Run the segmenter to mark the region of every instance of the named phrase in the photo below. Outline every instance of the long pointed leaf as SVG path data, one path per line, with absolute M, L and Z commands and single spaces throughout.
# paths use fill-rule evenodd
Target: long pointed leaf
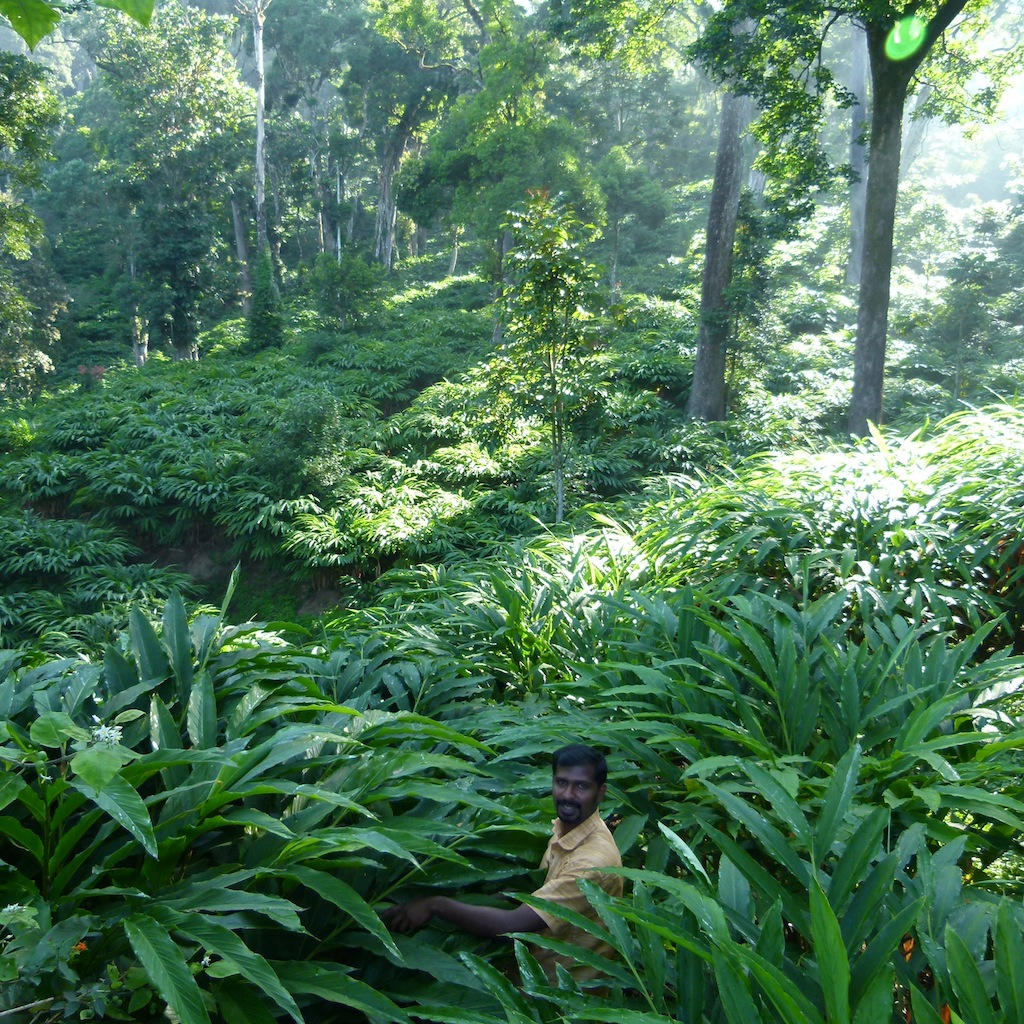
M 134 654 L 138 663 L 141 681 L 165 680 L 170 674 L 170 667 L 166 654 L 150 621 L 136 605 L 129 614 L 129 633 Z
M 199 749 L 208 749 L 215 746 L 217 738 L 217 718 L 213 684 L 208 671 L 203 670 L 195 679 L 188 696 L 187 717 L 187 732 L 194 748 Z
M 966 945 L 951 925 L 947 925 L 945 932 L 945 943 L 947 959 L 947 967 L 953 989 L 959 999 L 961 1014 L 971 1024 L 998 1024 L 978 966 Z
M 295 1020 L 302 1023 L 302 1015 L 292 996 L 284 987 L 273 969 L 264 957 L 254 952 L 229 928 L 213 919 L 201 914 L 188 913 L 172 915 L 177 919 L 174 926 L 177 930 L 201 943 L 206 951 L 230 962 L 244 978 L 254 985 L 256 992 L 250 993 L 250 999 L 258 992 L 268 996 Z
M 132 948 L 159 993 L 183 1024 L 211 1024 L 197 984 L 186 963 L 180 949 L 172 940 L 165 929 L 151 918 L 143 915 L 134 915 L 124 920 L 124 928 Z
M 716 949 L 711 952 L 719 998 L 729 1024 L 750 1024 L 761 1019 L 749 988 L 749 983 L 744 975 L 722 951 Z
M 185 606 L 180 595 L 176 593 L 170 596 L 165 605 L 162 622 L 162 639 L 169 656 L 179 702 L 184 705 L 192 688 L 193 674 L 192 644 Z
M 121 775 L 111 778 L 101 790 L 95 789 L 78 776 L 72 776 L 69 780 L 70 784 L 109 815 L 136 838 L 150 856 L 157 858 L 157 845 L 149 812 L 138 793 Z
M 276 973 L 288 990 L 295 994 L 311 995 L 361 1011 L 371 1017 L 407 1024 L 409 1019 L 406 1013 L 387 998 L 366 984 L 350 976 L 347 967 L 334 963 L 285 961 L 271 963 Z
M 317 893 L 350 916 L 356 923 L 372 935 L 398 960 L 402 961 L 402 955 L 386 927 L 368 903 L 355 890 L 339 879 L 328 873 L 304 866 L 295 866 L 288 869 L 286 873 L 292 876 L 310 890 Z
M 816 876 L 811 881 L 809 893 L 813 946 L 829 1024 L 849 1024 L 850 965 L 837 918 Z
M 1009 900 L 1002 900 L 998 907 L 994 932 L 994 955 L 996 971 L 997 992 L 1000 1006 L 1007 1021 L 1024 1021 L 1024 959 L 1021 955 L 1022 935 Z
M 851 805 L 859 774 L 861 755 L 861 746 L 857 744 L 845 753 L 836 766 L 825 793 L 821 813 L 816 824 L 814 838 L 814 861 L 819 863 L 826 857 L 834 842 Z

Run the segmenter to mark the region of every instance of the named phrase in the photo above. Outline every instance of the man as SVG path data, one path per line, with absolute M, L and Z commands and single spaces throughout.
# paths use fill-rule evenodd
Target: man
M 557 816 L 553 824 L 553 834 L 540 865 L 547 870 L 546 882 L 532 895 L 597 920 L 597 914 L 577 884 L 581 878 L 591 879 L 612 896 L 622 895 L 622 877 L 605 873 L 600 869 L 622 865 L 613 837 L 597 811 L 606 791 L 607 767 L 603 754 L 585 745 L 574 744 L 556 750 L 552 759 L 552 795 Z M 522 904 L 512 910 L 468 904 L 443 896 L 433 896 L 389 908 L 380 915 L 391 930 L 410 935 L 438 917 L 472 934 L 485 937 L 495 937 L 515 932 L 540 933 L 607 956 L 611 948 L 581 928 L 569 924 L 545 909 L 538 909 Z M 534 953 L 552 983 L 556 982 L 556 964 L 561 963 L 579 982 L 598 976 L 595 969 L 547 949 L 535 948 Z

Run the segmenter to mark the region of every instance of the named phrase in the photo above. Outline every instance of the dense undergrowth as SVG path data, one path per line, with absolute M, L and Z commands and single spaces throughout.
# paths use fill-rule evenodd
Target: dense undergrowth
M 3 653 L 3 940 L 4 1006 L 32 1005 L 23 1019 L 146 1018 L 166 1000 L 182 1021 L 345 1020 L 531 1021 L 594 1020 L 744 1022 L 1019 1020 L 1020 1006 L 1022 768 L 1020 624 L 1021 490 L 1015 471 L 1024 417 L 1006 407 L 952 418 L 925 436 L 865 442 L 855 450 L 755 457 L 723 479 L 679 476 L 650 480 L 642 494 L 572 533 L 511 542 L 454 565 L 394 567 L 375 582 L 375 599 L 312 630 L 288 623 L 231 625 L 225 612 L 191 615 L 174 595 L 153 615 L 141 604 L 102 654 L 55 658 L 28 646 Z M 577 735 L 608 749 L 614 770 L 608 801 L 630 886 L 621 901 L 600 898 L 601 929 L 617 952 L 603 994 L 547 985 L 525 946 L 514 946 L 524 984 L 515 990 L 498 968 L 509 953 L 440 929 L 409 938 L 390 937 L 373 909 L 424 891 L 527 893 L 546 827 L 546 753 Z
M 157 1019 L 168 1004 L 180 1021 L 437 1021 L 476 1024 L 612 1020 L 629 1024 L 879 1024 L 1022 1020 L 1022 631 L 1024 414 L 1012 404 L 960 412 L 918 430 L 889 429 L 855 445 L 828 440 L 837 376 L 802 391 L 770 393 L 771 369 L 734 395 L 743 415 L 721 428 L 684 422 L 693 320 L 680 303 L 632 301 L 604 325 L 573 426 L 568 523 L 553 528 L 545 431 L 494 386 L 488 310 L 447 308 L 436 292 L 397 303 L 375 331 L 330 332 L 297 316 L 283 350 L 246 355 L 241 324 L 221 326 L 200 364 L 117 367 L 8 409 L 0 468 L 0 831 L 0 1011 L 19 1021 Z M 613 770 L 607 801 L 629 886 L 620 901 L 594 894 L 611 947 L 604 992 L 547 984 L 524 944 L 491 945 L 439 927 L 411 938 L 389 936 L 375 911 L 395 900 L 437 890 L 489 900 L 532 891 L 548 824 L 548 753 L 574 737 L 605 747 Z M 223 574 L 204 584 L 183 574 L 186 554 L 211 551 Z M 321 618 L 294 615 L 299 588 L 336 595 Z M 824 360 L 796 347 L 786 351 L 785 373 L 814 378 Z M 505 980 L 510 957 L 518 960 L 521 988 Z M 236 603 L 247 584 L 257 615 Z

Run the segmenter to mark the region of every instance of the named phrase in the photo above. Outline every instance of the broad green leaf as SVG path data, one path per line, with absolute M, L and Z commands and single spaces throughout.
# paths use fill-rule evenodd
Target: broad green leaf
M 124 13 L 136 21 L 144 25 L 149 25 L 155 6 L 154 0 L 96 0 L 97 5 L 120 11 Z
M 255 829 L 272 834 L 287 840 L 294 840 L 297 835 L 275 816 L 252 808 L 240 807 L 229 811 L 222 816 L 207 816 L 208 823 L 239 825 L 250 830 Z
M 855 995 L 864 992 L 877 971 L 884 965 L 892 962 L 893 952 L 898 946 L 901 940 L 915 924 L 927 904 L 923 897 L 904 908 L 881 928 L 868 944 L 867 948 L 856 958 L 851 970 L 851 990 Z
M 829 901 L 840 915 L 848 898 L 856 886 L 863 881 L 869 863 L 881 851 L 881 840 L 889 819 L 889 814 L 884 807 L 876 807 L 861 823 L 853 835 L 846 843 L 833 870 L 829 888 Z
M 1000 822 L 1020 831 L 1024 831 L 1024 803 L 1005 794 L 989 792 L 977 786 L 960 784 L 956 786 L 944 785 L 937 785 L 933 788 L 945 797 L 947 807 L 958 809 L 970 806 L 971 813 L 979 817 L 987 817 Z
M 172 909 L 185 912 L 198 911 L 213 913 L 250 913 L 264 916 L 288 932 L 303 933 L 304 929 L 298 915 L 299 906 L 283 897 L 232 888 L 234 881 L 227 877 L 215 875 L 209 879 L 190 881 L 181 887 L 181 895 L 164 895 L 163 904 Z
M 188 696 L 187 715 L 187 731 L 193 747 L 197 749 L 208 749 L 216 746 L 217 732 L 217 717 L 213 683 L 208 672 L 204 670 L 194 679 Z
M 766 870 L 762 864 L 726 834 L 715 829 L 706 829 L 707 836 L 744 874 L 766 903 L 780 902 L 785 916 L 801 931 L 806 934 L 810 928 L 810 921 L 806 909 L 806 901 L 795 896 L 788 888 L 784 887 Z
M 152 624 L 138 606 L 134 606 L 129 615 L 129 633 L 133 652 L 138 663 L 141 681 L 162 681 L 170 675 L 170 667 L 166 655 Z
M 1024 959 L 1021 955 L 1022 935 L 1010 901 L 1004 898 L 999 904 L 993 936 L 996 977 L 996 988 L 1000 1006 L 1006 1021 L 1024 1021 Z
M 137 686 L 140 682 L 136 668 L 116 647 L 108 645 L 104 652 L 104 679 L 111 698 L 117 697 L 121 692 Z
M 849 811 L 858 780 L 861 757 L 861 747 L 857 743 L 846 752 L 837 764 L 824 796 L 821 812 L 815 825 L 813 851 L 815 861 L 820 862 L 827 856 Z
M 857 1004 L 852 1024 L 890 1024 L 892 1017 L 895 978 L 894 969 L 889 965 L 885 965 L 871 980 L 864 995 Z
M 255 987 L 255 991 L 250 993 L 250 998 L 255 998 L 257 992 L 269 997 L 295 1020 L 301 1023 L 302 1015 L 292 996 L 284 987 L 273 969 L 264 957 L 252 951 L 232 930 L 216 920 L 201 914 L 186 913 L 170 915 L 173 919 L 170 924 L 177 930 L 201 943 L 207 953 L 212 953 L 230 962 L 246 980 Z
M 0 777 L 0 810 L 2 810 L 15 800 L 18 799 L 19 794 L 27 788 L 27 784 L 22 780 L 20 776 L 12 773 L 4 772 Z
M 760 919 L 760 931 L 755 948 L 759 955 L 769 963 L 781 968 L 785 952 L 785 936 L 782 919 L 781 906 L 780 901 L 775 901 L 766 913 Z
M 60 15 L 54 8 L 39 0 L 0 0 L 0 15 L 6 17 L 17 34 L 33 49 L 37 43 L 52 31 L 60 21 Z
M 910 991 L 914 1024 L 945 1024 L 944 1020 L 928 998 L 914 985 Z
M 991 1000 L 977 964 L 966 945 L 952 926 L 947 924 L 945 931 L 945 945 L 947 960 L 947 968 L 951 984 L 960 1004 L 961 1015 L 972 1024 L 997 1024 L 997 1019 L 992 1009 Z
M 161 698 L 155 692 L 150 699 L 150 741 L 154 751 L 173 751 L 182 749 L 180 733 L 168 709 Z M 161 774 L 167 789 L 173 791 L 183 785 L 188 777 L 188 769 L 180 764 L 174 764 L 162 769 Z
M 669 845 L 691 869 L 711 885 L 711 880 L 702 864 L 685 841 L 663 823 L 659 821 L 658 826 Z
M 639 952 L 638 977 L 644 988 L 648 1002 L 653 1002 L 657 1009 L 665 1010 L 666 981 L 669 962 L 669 952 L 661 936 L 655 930 L 637 925 L 635 931 Z M 649 889 L 642 883 L 634 883 L 632 905 L 640 918 L 650 918 L 654 916 L 655 910 Z
M 718 893 L 721 904 L 744 918 L 751 918 L 751 894 L 749 881 L 744 876 L 727 856 L 721 856 L 719 863 L 719 878 Z
M 522 940 L 516 939 L 514 943 L 514 951 L 521 982 L 521 989 L 528 994 L 549 987 L 549 982 L 543 969 Z
M 614 838 L 621 855 L 628 853 L 642 834 L 648 820 L 648 815 L 629 815 L 622 819 L 615 829 Z
M 667 1015 L 645 1010 L 637 1010 L 609 1005 L 595 1005 L 591 1003 L 572 1010 L 572 1015 L 574 1019 L 601 1021 L 611 1024 L 678 1024 L 675 1019 Z
M 496 997 L 504 1012 L 508 1024 L 535 1024 L 530 1008 L 522 992 L 511 983 L 504 975 L 482 958 L 469 953 L 461 953 L 460 958 L 489 991 Z
M 418 937 L 395 936 L 395 941 L 402 953 L 402 962 L 408 969 L 422 971 L 438 981 L 470 989 L 476 987 L 476 980 L 467 967 L 452 955 L 438 948 L 434 941 Z
M 157 845 L 149 813 L 137 791 L 120 774 L 109 779 L 102 790 L 97 790 L 80 777 L 71 777 L 70 784 L 109 815 L 136 838 L 150 856 L 157 858 Z
M 522 938 L 532 946 L 543 948 L 566 957 L 575 962 L 592 968 L 600 975 L 616 982 L 624 988 L 632 988 L 636 986 L 637 979 L 631 970 L 617 957 L 608 958 L 569 942 L 550 938 L 545 932 L 526 935 L 515 935 L 514 938 Z M 553 909 L 553 904 L 546 909 Z
M 70 716 L 63 712 L 47 711 L 38 717 L 32 724 L 29 731 L 30 739 L 40 746 L 48 748 L 60 748 L 70 740 L 87 741 L 91 739 L 90 732 L 74 723 Z
M 755 762 L 745 760 L 742 764 L 745 771 L 757 787 L 762 796 L 768 800 L 775 812 L 797 839 L 802 847 L 810 849 L 810 835 L 806 818 L 798 803 L 772 772 L 767 771 Z
M 294 994 L 310 995 L 353 1008 L 372 1017 L 407 1024 L 409 1019 L 406 1013 L 385 996 L 364 983 L 349 976 L 349 969 L 340 964 L 305 961 L 271 962 L 277 975 L 288 990 Z
M 758 1012 L 749 988 L 749 983 L 744 975 L 728 957 L 720 949 L 712 949 L 712 959 L 719 998 L 729 1024 L 749 1024 L 760 1019 Z
M 358 893 L 343 881 L 326 872 L 303 866 L 295 866 L 288 869 L 286 873 L 293 877 L 311 891 L 319 894 L 351 917 L 356 923 L 372 935 L 397 959 L 401 961 L 401 954 L 389 932 L 376 913 Z
M 179 947 L 174 943 L 164 928 L 149 917 L 137 914 L 125 919 L 124 927 L 131 946 L 158 992 L 183 1024 L 211 1024 L 199 989 Z
M 192 691 L 193 679 L 193 664 L 192 645 L 186 610 L 180 594 L 176 593 L 170 596 L 165 605 L 162 622 L 162 639 L 168 653 L 175 680 L 178 703 L 184 704 Z
M 123 748 L 104 746 L 91 746 L 77 753 L 70 762 L 71 770 L 96 791 L 102 790 L 118 773 L 124 764 L 135 757 L 134 752 Z
M 211 987 L 218 1011 L 226 1024 L 276 1024 L 277 1018 L 266 1005 L 254 998 L 252 988 L 236 974 L 213 982 Z M 212 969 L 208 974 L 214 975 Z
M 25 826 L 15 818 L 6 816 L 0 816 L 0 832 L 6 842 L 18 847 L 31 854 L 38 864 L 42 865 L 44 860 L 44 850 L 43 841 L 40 835 Z
M 706 783 L 708 790 L 713 793 L 730 816 L 743 825 L 760 844 L 764 852 L 789 872 L 798 883 L 805 885 L 811 870 L 810 865 L 800 857 L 779 830 L 772 825 L 762 814 L 746 802 L 727 790 L 710 783 Z
M 813 946 L 826 1008 L 826 1018 L 829 1024 L 850 1024 L 849 1008 L 850 966 L 838 921 L 815 874 L 812 878 L 809 893 Z
M 17 961 L 14 956 L 0 955 L 0 984 L 10 984 L 17 980 L 19 973 Z
M 796 982 L 779 969 L 769 964 L 748 947 L 737 946 L 736 951 L 740 958 L 745 961 L 752 975 L 779 1012 L 787 1024 L 825 1024 L 824 1020 Z

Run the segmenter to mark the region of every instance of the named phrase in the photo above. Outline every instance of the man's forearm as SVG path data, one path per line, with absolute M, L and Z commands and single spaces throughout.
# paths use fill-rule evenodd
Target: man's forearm
M 484 937 L 494 937 L 514 932 L 529 932 L 541 930 L 545 924 L 532 908 L 523 905 L 511 910 L 465 903 L 443 896 L 429 897 L 428 905 L 432 916 L 444 920 L 469 933 Z

